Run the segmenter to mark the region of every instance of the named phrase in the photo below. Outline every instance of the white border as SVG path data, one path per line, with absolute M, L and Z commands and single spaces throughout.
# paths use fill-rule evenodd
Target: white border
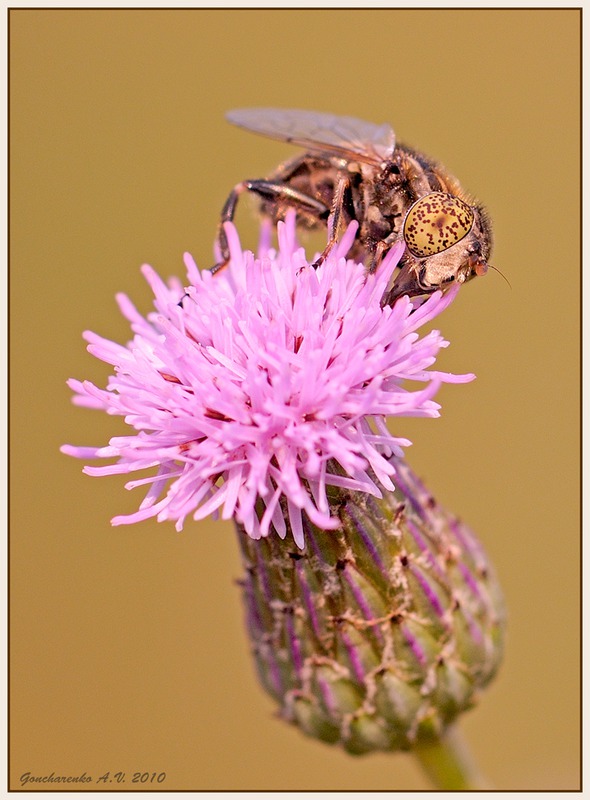
M 586 12 L 588 0 L 560 3 L 555 0 L 522 1 L 513 3 L 488 1 L 476 3 L 457 0 L 453 3 L 433 2 L 372 2 L 365 6 L 349 0 L 322 0 L 316 3 L 286 2 L 215 2 L 192 3 L 179 0 L 168 4 L 147 0 L 136 2 L 110 2 L 91 0 L 86 6 L 80 2 L 29 2 L 0 0 L 0 5 L 4 11 L 0 19 L 1 40 L 5 42 L 4 53 L 8 53 L 8 38 L 7 13 L 8 9 L 109 8 L 164 8 L 308 8 L 312 9 L 329 7 L 344 8 L 464 8 L 468 9 L 491 8 L 554 9 L 581 8 Z M 214 800 L 228 796 L 252 800 L 261 798 L 258 792 L 100 792 L 92 791 L 89 796 L 123 798 L 131 796 L 156 800 L 187 795 Z M 454 792 L 322 792 L 321 797 L 327 800 L 354 795 L 365 797 L 369 800 L 405 794 L 417 799 L 434 797 L 453 798 Z M 7 797 L 7 718 L 6 691 L 0 700 L 0 712 L 4 723 L 0 732 L 0 797 Z M 584 314 L 582 329 L 584 350 L 583 369 L 583 411 L 587 412 L 588 384 L 588 344 L 590 340 L 590 323 Z M 583 754 L 584 767 L 590 762 L 589 727 L 586 721 L 590 718 L 590 695 L 586 679 L 582 710 L 584 719 Z M 7 609 L 5 592 L 0 600 L 0 635 L 3 654 L 0 670 L 6 676 Z M 5 75 L 1 85 L 3 111 L 5 124 L 1 126 L 3 150 L 7 154 L 7 58 L 3 58 L 0 68 Z M 587 155 L 583 163 L 583 192 L 584 200 L 583 231 L 590 231 L 590 215 L 587 202 L 589 182 Z M 62 797 L 69 798 L 88 796 L 87 792 L 43 792 L 22 792 L 32 800 Z M 7 207 L 7 169 L 3 173 L 5 191 L 2 195 L 2 242 L 8 242 Z M 583 586 L 590 586 L 590 548 L 587 543 L 584 549 L 583 574 Z M 2 336 L 0 348 L 0 361 L 3 368 L 3 375 L 7 375 L 7 357 L 6 336 Z M 590 39 L 587 21 L 583 14 L 583 53 L 589 52 Z M 0 305 L 0 313 L 6 330 L 8 297 L 4 291 Z M 484 792 L 487 797 L 521 797 L 523 792 L 493 792 Z M 586 591 L 583 604 L 584 619 L 590 619 L 590 592 Z M 312 792 L 279 792 L 297 799 L 308 800 Z M 4 460 L 1 484 L 6 507 L 7 495 L 6 486 L 7 464 Z M 590 480 L 584 469 L 583 480 L 583 498 L 590 497 Z M 590 296 L 588 282 L 583 282 L 583 309 L 587 309 Z M 588 433 L 584 424 L 583 439 L 583 462 L 585 466 L 588 449 Z M 584 57 L 583 72 L 583 86 L 588 87 L 590 80 L 587 61 Z M 7 274 L 6 249 L 0 262 L 5 288 Z M 583 664 L 587 665 L 590 646 L 586 635 L 583 652 Z M 0 431 L 0 442 L 7 453 L 6 424 Z M 586 236 L 583 252 L 584 271 L 590 254 Z M 572 792 L 542 792 L 559 797 L 571 797 Z M 461 797 L 482 797 L 480 792 L 462 792 Z M 588 529 L 588 512 L 584 508 L 583 531 Z M 586 115 L 586 104 L 584 91 L 583 123 Z M 584 797 L 589 790 L 580 792 Z M 7 408 L 5 394 L 3 404 Z

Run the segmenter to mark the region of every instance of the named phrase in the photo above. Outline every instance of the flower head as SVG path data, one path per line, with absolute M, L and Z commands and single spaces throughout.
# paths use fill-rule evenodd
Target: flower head
M 356 231 L 355 222 L 321 265 L 315 269 L 297 243 L 293 214 L 278 229 L 278 249 L 263 245 L 257 257 L 242 250 L 234 226 L 225 227 L 232 251 L 229 266 L 220 273 L 199 272 L 191 256 L 185 256 L 189 286 L 185 290 L 177 279 L 166 285 L 148 265 L 142 271 L 154 293 L 156 311 L 142 317 L 126 296 L 118 295 L 119 308 L 131 324 L 135 338 L 123 346 L 86 331 L 89 352 L 115 367 L 105 390 L 87 381 L 69 380 L 75 403 L 123 416 L 133 432 L 110 440 L 108 446 L 93 448 L 65 446 L 61 450 L 76 457 L 117 459 L 113 464 L 83 469 L 92 476 L 152 470 L 152 474 L 126 483 L 128 488 L 150 486 L 138 512 L 113 518 L 113 524 L 131 523 L 151 517 L 174 520 L 179 531 L 188 515 L 198 520 L 217 512 L 225 519 L 234 518 L 253 539 L 267 535 L 273 527 L 282 538 L 290 530 L 298 547 L 304 547 L 302 512 L 319 528 L 333 529 L 341 525 L 328 504 L 328 486 L 379 496 L 394 489 L 395 468 L 389 457 L 401 455 L 409 440 L 389 433 L 385 417 L 438 416 L 440 406 L 432 399 L 442 382 L 466 382 L 473 375 L 453 375 L 430 369 L 441 347 L 448 345 L 437 330 L 420 337 L 416 331 L 450 304 L 458 286 L 444 294 L 436 292 L 420 305 L 404 296 L 391 307 L 380 304 L 403 250 L 403 244 L 394 246 L 374 274 L 346 257 Z

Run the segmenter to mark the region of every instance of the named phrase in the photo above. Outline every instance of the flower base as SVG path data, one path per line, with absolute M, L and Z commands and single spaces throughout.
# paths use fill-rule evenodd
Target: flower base
M 438 505 L 404 461 L 393 458 L 395 491 L 379 499 L 344 490 L 331 498 L 332 513 L 339 517 L 342 527 L 331 532 L 318 529 L 304 516 L 305 551 L 296 547 L 288 532 L 285 540 L 273 535 L 254 541 L 238 525 L 238 534 L 245 570 L 242 586 L 248 633 L 262 687 L 279 703 L 281 716 L 310 736 L 342 747 L 350 753 L 403 750 L 438 740 L 458 714 L 476 703 L 479 692 L 495 674 L 501 660 L 504 623 L 502 594 L 482 547 L 465 525 Z

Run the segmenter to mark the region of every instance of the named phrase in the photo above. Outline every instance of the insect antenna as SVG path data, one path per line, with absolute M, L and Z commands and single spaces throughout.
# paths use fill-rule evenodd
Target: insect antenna
M 488 263 L 487 266 L 488 268 L 493 270 L 497 272 L 505 281 L 508 285 L 510 289 L 512 289 L 512 285 L 508 279 L 501 270 Z

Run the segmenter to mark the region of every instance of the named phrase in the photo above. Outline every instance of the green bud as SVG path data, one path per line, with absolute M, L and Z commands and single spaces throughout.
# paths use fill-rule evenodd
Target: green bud
M 275 533 L 256 542 L 237 528 L 245 569 L 242 587 L 249 636 L 260 680 L 266 691 L 279 703 L 281 716 L 310 736 L 332 744 L 338 744 L 351 753 L 405 749 L 440 736 L 459 713 L 471 707 L 495 673 L 501 660 L 505 618 L 501 591 L 483 549 L 469 529 L 437 504 L 404 461 L 395 460 L 395 491 L 379 499 L 358 493 L 342 492 L 333 498 L 332 512 L 341 518 L 340 530 L 321 531 L 304 518 L 305 550 L 296 549 L 289 534 L 283 541 Z

